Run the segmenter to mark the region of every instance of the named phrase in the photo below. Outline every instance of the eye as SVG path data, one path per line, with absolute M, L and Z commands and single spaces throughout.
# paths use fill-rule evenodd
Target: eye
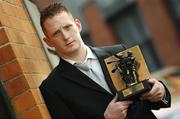
M 58 31 L 54 32 L 53 36 L 56 36 L 62 32 L 60 30 L 56 30 Z
M 72 24 L 69 24 L 63 27 L 68 30 L 72 27 Z

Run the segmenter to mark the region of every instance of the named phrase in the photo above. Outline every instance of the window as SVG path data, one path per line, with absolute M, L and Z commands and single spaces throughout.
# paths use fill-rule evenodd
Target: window
M 161 68 L 162 67 L 162 63 L 161 65 L 160 60 L 153 46 L 153 42 L 152 42 L 150 34 L 143 20 L 143 18 L 139 12 L 136 6 L 135 2 L 131 2 L 127 3 L 127 1 L 125 5 L 124 3 L 124 6 L 118 9 L 113 13 L 112 13 L 108 16 L 107 14 L 107 21 L 112 27 L 114 31 L 117 35 L 119 39 L 119 43 L 123 43 L 124 44 L 128 47 L 131 47 L 135 45 L 139 45 L 141 49 L 146 62 L 148 67 L 150 71 L 151 72 L 155 71 Z
M 177 25 L 176 24 L 178 32 L 180 32 L 180 0 L 166 0 L 167 4 L 167 6 L 168 6 L 173 18 L 175 21 L 175 22 Z
M 146 25 L 144 25 L 142 20 L 136 9 L 132 8 L 134 9 L 130 9 L 123 13 L 116 19 L 113 21 L 113 25 L 115 30 L 116 31 L 118 36 L 122 41 L 124 43 L 130 45 L 138 44 L 145 41 L 146 40 L 148 40 L 149 34 L 146 28 L 144 26 Z

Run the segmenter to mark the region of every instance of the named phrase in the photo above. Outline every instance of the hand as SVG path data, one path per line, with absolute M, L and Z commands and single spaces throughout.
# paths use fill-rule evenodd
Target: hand
M 132 105 L 132 101 L 118 101 L 117 103 L 117 94 L 114 99 L 110 102 L 105 111 L 104 115 L 105 119 L 125 119 L 126 117 L 128 108 L 131 103 Z
M 143 94 L 140 99 L 144 100 L 148 100 L 152 102 L 157 102 L 162 100 L 165 94 L 165 89 L 162 83 L 161 83 L 157 80 L 153 78 L 149 79 L 148 82 L 152 85 L 152 89 L 148 92 Z

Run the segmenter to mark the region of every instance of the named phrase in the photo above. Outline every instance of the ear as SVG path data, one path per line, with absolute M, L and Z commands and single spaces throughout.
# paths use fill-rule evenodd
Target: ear
M 43 39 L 46 43 L 48 46 L 53 47 L 53 45 L 52 40 L 47 37 L 44 37 Z
M 82 27 L 81 23 L 79 19 L 75 19 L 75 23 L 79 30 L 80 33 L 82 31 Z

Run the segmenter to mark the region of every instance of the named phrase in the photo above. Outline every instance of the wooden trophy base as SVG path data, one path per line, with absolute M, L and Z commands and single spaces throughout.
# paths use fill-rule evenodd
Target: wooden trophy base
M 148 80 L 144 80 L 142 81 L 137 83 L 118 92 L 118 99 L 119 101 L 128 100 L 132 100 L 134 101 L 138 99 L 140 95 L 150 90 L 151 90 L 152 87 L 151 86 L 148 82 Z

